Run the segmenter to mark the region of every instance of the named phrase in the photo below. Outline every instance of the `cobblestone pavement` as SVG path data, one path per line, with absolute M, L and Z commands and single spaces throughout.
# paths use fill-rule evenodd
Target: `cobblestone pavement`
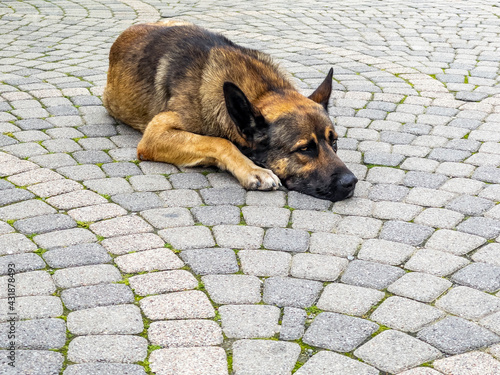
M 365 375 L 388 374 L 421 375 L 499 375 L 500 371 L 500 208 L 500 8 L 497 1 L 335 1 L 252 1 L 184 0 L 176 2 L 153 0 L 1 0 L 0 5 L 0 248 L 0 374 L 129 375 L 149 374 L 168 375 L 281 375 Z M 108 50 L 118 34 L 131 24 L 171 17 L 187 20 L 223 33 L 236 42 L 271 53 L 291 74 L 298 87 L 307 95 L 334 67 L 334 87 L 330 113 L 336 118 L 340 155 L 360 179 L 354 198 L 333 204 L 293 192 L 244 192 L 231 176 L 213 169 L 180 169 L 168 164 L 136 161 L 135 147 L 141 135 L 108 116 L 100 101 L 106 77 Z M 8 275 L 13 263 L 16 273 L 12 282 Z M 18 349 L 9 359 L 11 344 Z M 9 305 L 9 291 L 17 296 Z

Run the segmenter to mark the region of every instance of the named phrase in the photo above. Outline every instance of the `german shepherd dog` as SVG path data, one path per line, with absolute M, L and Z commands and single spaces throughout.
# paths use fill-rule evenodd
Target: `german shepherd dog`
M 352 196 L 357 180 L 354 175 L 337 156 L 337 135 L 327 112 L 328 101 L 331 95 L 333 68 L 317 89 L 308 97 L 302 96 L 268 55 L 258 51 L 238 46 L 223 36 L 182 21 L 171 21 L 135 25 L 124 31 L 112 45 L 109 56 L 110 61 L 106 88 L 103 97 L 104 105 L 112 116 L 142 132 L 143 136 L 137 148 L 138 159 L 166 162 L 181 166 L 212 165 L 231 172 L 245 189 L 273 190 L 283 183 L 287 188 L 320 198 L 338 201 Z

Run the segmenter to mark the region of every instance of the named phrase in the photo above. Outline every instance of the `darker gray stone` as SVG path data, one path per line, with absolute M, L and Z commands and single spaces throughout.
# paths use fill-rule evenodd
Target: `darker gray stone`
M 179 174 L 174 174 L 169 177 L 171 183 L 174 188 L 187 189 L 200 189 L 205 188 L 210 186 L 210 183 L 204 175 L 200 173 L 177 173 Z
M 241 205 L 245 204 L 245 190 L 241 188 L 237 187 L 224 187 L 222 188 L 212 188 L 204 189 L 200 190 L 200 194 L 207 205 Z
M 470 139 L 451 139 L 444 147 L 457 150 L 460 150 L 472 152 L 476 152 L 479 148 L 481 145 L 481 143 L 477 141 Z
M 16 322 L 15 343 L 15 347 L 19 349 L 58 349 L 64 347 L 66 340 L 66 323 L 61 319 L 51 319 L 44 319 L 20 321 Z M 10 328 L 10 323 L 2 323 L 0 326 L 0 348 L 5 349 L 9 347 L 8 333 Z
M 414 246 L 420 246 L 425 240 L 431 236 L 434 231 L 433 228 L 422 225 L 400 221 L 387 221 L 383 227 L 380 236 L 381 239 L 392 241 L 405 243 Z
M 348 284 L 381 290 L 386 288 L 406 273 L 400 268 L 396 267 L 362 260 L 355 260 L 350 262 L 347 268 L 341 278 L 341 282 Z
M 82 132 L 84 134 L 89 137 L 108 137 L 113 136 L 117 134 L 116 127 L 113 125 L 99 124 L 101 125 L 85 125 L 78 127 L 78 130 Z
M 263 301 L 267 304 L 282 306 L 286 306 L 302 308 L 310 307 L 316 300 L 323 286 L 321 282 L 302 279 L 298 279 L 287 277 L 271 277 L 265 280 L 264 286 Z
M 0 206 L 4 206 L 9 204 L 26 200 L 36 197 L 32 193 L 26 190 L 22 189 L 14 188 L 16 189 L 12 189 L 0 190 Z
M 78 310 L 101 306 L 114 305 L 134 302 L 134 296 L 129 286 L 122 284 L 100 284 L 102 285 L 86 286 L 68 289 L 62 291 L 61 296 L 63 302 L 66 308 L 70 310 Z
M 407 133 L 402 132 L 386 131 L 382 131 L 380 134 L 380 141 L 385 142 L 393 144 L 410 144 L 416 137 L 415 135 Z
M 432 345 L 442 351 L 448 354 L 454 355 L 489 346 L 500 341 L 500 337 L 480 326 L 467 320 L 457 317 L 449 316 L 433 325 L 421 330 L 417 335 L 418 338 Z
M 325 348 L 339 352 L 349 352 L 355 349 L 360 345 L 372 334 L 378 330 L 379 326 L 372 322 L 359 318 L 352 317 L 336 313 L 324 312 L 318 315 L 313 322 L 304 335 L 303 339 L 304 343 L 317 347 Z
M 304 333 L 304 327 L 307 316 L 306 310 L 290 307 L 285 307 L 284 309 L 282 321 L 280 331 L 280 340 L 297 340 L 301 338 Z
M 428 157 L 430 159 L 436 160 L 440 162 L 459 162 L 470 156 L 471 152 L 467 151 L 459 150 L 448 148 L 436 148 L 431 151 Z
M 460 118 L 456 118 L 451 121 L 448 125 L 451 126 L 469 129 L 473 130 L 477 128 L 481 125 L 481 121 L 473 119 Z
M 197 220 L 203 224 L 203 225 L 212 226 L 224 224 L 239 224 L 241 219 L 240 218 L 240 209 L 237 207 L 227 205 L 222 205 L 218 206 L 205 206 L 195 207 L 191 209 L 191 211 Z
M 43 350 L 17 350 L 15 353 L 16 362 L 13 371 L 6 370 L 9 362 L 13 362 L 7 357 L 11 354 L 9 350 L 0 350 L 0 373 L 4 375 L 31 374 L 56 375 L 60 373 L 64 362 L 64 356 L 60 353 Z
M 471 217 L 458 225 L 457 228 L 460 231 L 484 237 L 488 239 L 493 239 L 500 235 L 500 221 L 488 218 L 480 217 Z
M 456 283 L 464 285 L 488 292 L 495 292 L 500 289 L 500 267 L 485 263 L 473 263 L 458 271 L 452 276 L 451 280 Z
M 133 193 L 129 193 L 117 194 L 111 197 L 112 201 L 118 204 L 127 210 L 132 211 L 141 211 L 160 207 L 164 207 L 164 203 L 154 192 L 135 192 Z
M 448 179 L 446 176 L 438 174 L 434 174 L 426 172 L 410 171 L 406 175 L 404 181 L 404 185 L 411 187 L 423 187 L 427 188 L 436 189 L 446 182 Z
M 309 233 L 304 230 L 300 230 L 284 228 L 269 228 L 265 235 L 263 244 L 266 249 L 287 251 L 292 252 L 304 252 L 308 249 L 309 243 Z
M 290 191 L 288 194 L 288 205 L 295 209 L 320 210 L 320 211 L 327 210 L 331 206 L 332 202 L 328 200 L 324 200 L 307 195 L 294 191 Z
M 462 195 L 449 202 L 445 207 L 451 210 L 457 211 L 467 216 L 479 215 L 493 207 L 495 205 L 492 201 L 482 198 L 466 195 Z
M 112 158 L 108 154 L 103 151 L 95 150 L 89 150 L 87 151 L 78 151 L 73 153 L 72 155 L 78 163 L 83 164 L 89 164 L 108 163 L 112 161 Z
M 473 172 L 472 178 L 478 180 L 490 183 L 496 183 L 496 184 L 500 183 L 500 169 L 493 166 L 483 166 L 476 168 L 476 169 L 474 173 Z
M 0 191 L 2 190 L 11 189 L 15 188 L 15 185 L 14 185 L 8 181 L 3 179 L 0 179 Z
M 51 268 L 62 268 L 80 266 L 109 263 L 112 259 L 107 252 L 101 245 L 94 243 L 90 243 L 88 244 L 82 244 L 50 250 L 46 252 L 42 255 L 44 259 Z
M 36 233 L 39 234 L 58 230 L 74 228 L 78 225 L 72 218 L 67 215 L 57 214 L 53 214 L 51 215 L 44 215 L 26 219 L 16 221 L 14 224 L 15 228 L 22 233 L 27 234 L 32 234 Z
M 20 120 L 15 122 L 17 126 L 24 130 L 40 130 L 52 128 L 55 126 L 45 120 L 39 119 L 26 119 L 24 120 Z
M 15 269 L 17 273 L 35 270 L 42 269 L 46 267 L 45 263 L 39 255 L 31 253 L 24 254 L 8 255 L 0 257 L 0 275 L 5 275 L 9 273 L 9 264 L 15 264 Z
M 405 157 L 403 155 L 384 152 L 378 151 L 368 151 L 364 153 L 364 163 L 369 164 L 388 166 L 394 167 L 398 165 L 403 161 Z
M 181 252 L 181 258 L 190 266 L 194 273 L 201 275 L 216 274 L 228 274 L 238 272 L 239 269 L 235 254 L 233 250 L 225 248 L 207 248 L 205 249 L 200 249 L 186 250 Z
M 139 175 L 143 174 L 140 168 L 136 164 L 129 162 L 117 162 L 104 164 L 102 166 L 103 171 L 110 177 L 124 177 L 134 175 Z

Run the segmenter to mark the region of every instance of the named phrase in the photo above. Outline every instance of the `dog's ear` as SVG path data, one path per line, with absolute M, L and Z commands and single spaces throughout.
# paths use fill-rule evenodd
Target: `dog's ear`
M 250 102 L 240 88 L 232 82 L 225 82 L 223 86 L 223 91 L 227 110 L 231 118 L 241 132 L 243 136 L 249 140 L 252 140 L 256 134 L 266 126 L 263 116 L 259 112 Z
M 328 110 L 328 104 L 332 89 L 332 84 L 333 68 L 331 68 L 326 78 L 321 84 L 308 98 L 323 106 L 325 110 Z

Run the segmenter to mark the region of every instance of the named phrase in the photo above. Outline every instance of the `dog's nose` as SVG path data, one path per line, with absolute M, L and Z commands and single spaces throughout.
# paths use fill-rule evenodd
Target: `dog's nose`
M 353 190 L 358 180 L 353 173 L 344 173 L 340 178 L 338 182 L 340 186 L 347 190 Z

